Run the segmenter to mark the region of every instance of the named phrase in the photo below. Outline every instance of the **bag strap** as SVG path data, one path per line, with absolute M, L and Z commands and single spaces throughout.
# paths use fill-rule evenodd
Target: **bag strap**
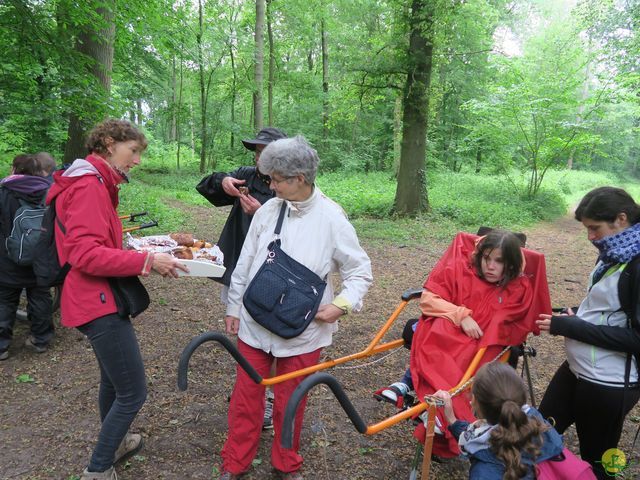
M 278 219 L 274 232 L 275 235 L 279 237 L 279 236 L 283 222 L 287 207 L 286 201 L 284 200 L 283 200 Z
M 64 225 L 61 221 L 57 214 L 56 207 L 56 202 L 57 198 L 53 198 L 50 203 L 49 207 L 53 212 L 54 218 L 55 216 L 55 221 L 59 228 L 63 234 L 64 235 L 66 235 L 66 229 Z

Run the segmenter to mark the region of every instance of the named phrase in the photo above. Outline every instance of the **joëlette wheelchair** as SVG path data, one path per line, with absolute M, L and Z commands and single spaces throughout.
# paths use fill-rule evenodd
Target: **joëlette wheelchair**
M 269 386 L 302 376 L 308 376 L 299 385 L 290 398 L 285 410 L 285 416 L 282 432 L 282 443 L 285 448 L 292 448 L 294 423 L 295 414 L 300 403 L 311 389 L 320 384 L 326 385 L 332 392 L 358 432 L 365 435 L 373 435 L 391 427 L 405 420 L 420 417 L 425 420 L 426 434 L 422 465 L 421 479 L 425 480 L 429 478 L 432 448 L 434 436 L 437 401 L 430 397 L 418 399 L 416 403 L 379 422 L 368 425 L 358 412 L 340 384 L 334 376 L 323 371 L 336 366 L 396 349 L 405 344 L 402 338 L 384 342 L 384 337 L 411 301 L 420 298 L 423 289 L 411 289 L 403 293 L 399 304 L 368 345 L 360 352 L 325 361 L 307 368 L 270 378 L 262 378 L 252 366 L 240 353 L 231 339 L 218 332 L 206 332 L 194 338 L 184 349 L 179 359 L 178 372 L 178 388 L 182 391 L 187 390 L 187 376 L 190 358 L 198 347 L 207 342 L 217 342 L 228 351 L 239 365 L 255 383 Z M 449 390 L 452 396 L 463 392 L 471 386 L 474 374 L 480 366 L 491 361 L 517 361 L 518 355 L 524 356 L 523 369 L 527 374 L 531 401 L 534 402 L 527 356 L 535 356 L 535 350 L 521 343 L 512 346 L 506 345 L 497 357 L 490 358 L 485 347 L 479 349 L 455 386 Z M 545 293 L 548 299 L 544 258 L 541 253 L 523 249 L 528 262 L 523 274 L 530 275 L 544 276 L 543 286 L 547 289 Z M 409 479 L 413 480 L 417 478 L 420 451 L 420 447 L 416 453 Z M 422 414 L 427 411 L 426 418 Z

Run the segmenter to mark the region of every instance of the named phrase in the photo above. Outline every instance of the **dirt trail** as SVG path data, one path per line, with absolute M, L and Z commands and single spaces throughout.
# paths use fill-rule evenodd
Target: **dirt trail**
M 222 327 L 223 308 L 219 300 L 219 285 L 205 279 L 164 280 L 153 276 L 145 281 L 153 301 L 150 309 L 135 321 L 146 365 L 150 397 L 133 426 L 146 437 L 145 449 L 117 471 L 120 479 L 217 479 L 217 467 L 226 429 L 227 398 L 233 383 L 234 363 L 227 354 L 212 346 L 201 347 L 192 359 L 188 390 L 180 393 L 176 387 L 176 366 L 181 350 L 196 334 Z M 10 359 L 0 364 L 0 443 L 3 447 L 0 479 L 71 479 L 85 468 L 98 427 L 97 398 L 98 367 L 87 342 L 74 331 L 59 329 L 52 350 L 37 357 L 21 347 L 27 333 L 24 323 L 17 326 Z M 409 424 L 400 425 L 368 438 L 357 433 L 329 391 L 318 387 L 311 392 L 302 438 L 305 478 L 312 480 L 407 479 L 415 446 Z M 403 291 L 420 285 L 446 245 L 433 243 L 419 247 L 392 245 L 377 247 L 363 243 L 372 259 L 375 282 L 366 300 L 365 312 L 345 319 L 326 356 L 336 357 L 363 349 L 396 306 Z M 580 225 L 568 215 L 554 222 L 541 224 L 528 231 L 528 247 L 545 252 L 553 305 L 576 305 L 583 296 L 586 279 L 595 259 L 595 251 L 586 239 Z M 395 379 L 403 370 L 409 354 L 402 348 L 386 358 L 369 365 L 364 362 L 333 370 L 367 424 L 384 418 L 392 411 L 372 400 L 371 392 Z M 561 340 L 546 336 L 530 340 L 539 353 L 533 361 L 535 391 L 539 400 L 549 379 L 564 357 Z M 178 205 L 191 213 L 193 221 L 184 228 L 206 239 L 217 236 L 227 215 L 227 210 Z M 274 478 L 269 460 L 270 432 L 266 432 L 253 468 L 247 479 L 261 480 Z M 433 465 L 433 478 L 466 478 L 466 466 L 463 461 Z M 626 423 L 620 449 L 629 453 L 639 411 L 636 407 Z M 415 306 L 410 306 L 387 337 L 398 339 L 404 319 L 416 315 Z M 16 382 L 21 374 L 28 374 L 33 382 Z M 570 431 L 567 438 L 575 450 L 575 435 Z M 639 473 L 634 469 L 628 469 L 630 479 Z

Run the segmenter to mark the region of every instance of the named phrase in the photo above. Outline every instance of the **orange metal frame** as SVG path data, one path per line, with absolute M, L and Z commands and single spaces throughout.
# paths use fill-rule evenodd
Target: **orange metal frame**
M 296 377 L 307 375 L 351 361 L 364 358 L 399 347 L 404 344 L 404 340 L 400 339 L 380 344 L 381 340 L 391 327 L 410 300 L 402 300 L 395 310 L 365 349 L 357 353 L 323 362 L 316 365 L 282 375 L 269 378 L 265 378 L 261 381 L 262 385 L 268 386 L 280 383 Z M 429 476 L 432 450 L 433 444 L 436 408 L 435 404 L 429 404 L 422 400 L 416 405 L 375 424 L 368 426 L 365 435 L 373 435 L 394 425 L 404 420 L 416 417 L 429 408 L 426 430 L 425 447 L 424 447 L 421 479 L 426 480 Z M 450 390 L 450 394 L 455 392 L 474 375 L 486 351 L 486 347 L 482 347 L 476 354 L 458 384 Z M 508 350 L 500 357 L 499 361 L 507 361 L 509 354 Z
M 375 434 L 389 427 L 398 423 L 403 420 L 417 416 L 426 410 L 430 406 L 425 402 L 421 400 L 418 404 L 410 408 L 400 412 L 395 415 L 368 427 L 365 434 L 370 435 Z M 486 351 L 486 347 L 483 347 L 477 352 L 462 378 L 457 385 L 450 390 L 450 394 L 454 392 L 470 379 L 477 369 L 480 362 Z M 509 355 L 509 352 L 505 352 L 500 359 L 500 361 L 506 361 Z M 432 415 L 429 415 L 429 419 L 431 419 Z
M 267 386 L 277 384 L 301 376 L 307 375 L 351 361 L 364 358 L 399 347 L 404 344 L 404 340 L 400 339 L 385 343 L 379 344 L 383 338 L 410 300 L 402 300 L 395 310 L 370 343 L 364 350 L 354 354 L 330 360 L 299 370 L 282 375 L 263 379 L 260 384 Z M 382 421 L 368 427 L 365 433 L 367 435 L 373 435 L 402 421 L 419 415 L 428 408 L 427 402 L 421 401 L 417 405 L 394 415 Z M 486 347 L 482 347 L 476 354 L 459 383 L 449 391 L 453 392 L 470 379 L 475 372 L 486 351 Z M 505 352 L 499 361 L 504 361 L 508 358 L 509 352 Z
M 367 347 L 363 350 L 357 353 L 339 358 L 330 360 L 299 370 L 282 375 L 269 378 L 264 378 L 261 382 L 262 385 L 268 386 L 280 383 L 297 377 L 306 375 L 354 360 L 368 357 L 379 353 L 397 348 L 404 344 L 404 340 L 400 339 L 385 343 L 379 344 L 379 343 L 409 302 L 403 299 L 396 309 L 392 314 Z

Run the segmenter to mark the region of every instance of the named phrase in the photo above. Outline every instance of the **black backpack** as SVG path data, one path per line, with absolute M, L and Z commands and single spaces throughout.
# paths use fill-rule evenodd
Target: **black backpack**
M 638 310 L 640 299 L 634 295 L 638 290 L 638 282 L 640 282 L 640 255 L 635 257 L 632 261 L 628 263 L 622 272 L 618 284 L 618 295 L 622 309 L 626 314 L 632 328 L 640 331 L 640 324 L 636 317 Z
M 9 234 L 5 240 L 5 246 L 8 258 L 18 265 L 23 266 L 29 266 L 33 264 L 33 260 L 37 252 L 41 230 L 42 221 L 47 207 L 43 204 L 37 204 L 31 203 L 22 199 L 18 199 L 20 206 L 16 211 L 12 221 L 11 229 Z
M 32 265 L 38 286 L 56 286 L 62 284 L 71 266 L 67 263 L 60 265 L 59 259 L 56 246 L 55 233 L 55 226 L 56 222 L 62 232 L 66 234 L 66 229 L 60 220 L 57 218 L 55 206 L 55 199 L 53 199 L 45 211 L 42 219 L 41 230 L 38 246 Z

